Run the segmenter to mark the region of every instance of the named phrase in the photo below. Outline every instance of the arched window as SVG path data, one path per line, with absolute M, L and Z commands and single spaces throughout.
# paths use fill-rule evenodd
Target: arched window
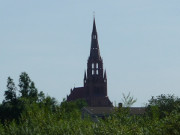
M 98 75 L 98 70 L 96 70 L 96 74 Z
M 92 75 L 94 75 L 94 70 L 92 70 Z
M 96 63 L 96 68 L 98 68 L 98 63 Z
M 92 69 L 94 69 L 94 63 L 92 63 Z

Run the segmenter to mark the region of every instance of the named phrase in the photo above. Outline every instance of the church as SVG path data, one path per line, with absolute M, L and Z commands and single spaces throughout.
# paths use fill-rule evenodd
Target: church
M 96 29 L 95 19 L 94 17 L 92 33 L 91 38 L 91 42 L 90 55 L 87 62 L 87 71 L 85 71 L 84 76 L 84 86 L 82 87 L 77 87 L 70 90 L 70 94 L 67 97 L 67 101 L 73 101 L 79 99 L 83 99 L 87 102 L 89 107 L 111 107 L 113 106 L 107 95 L 107 78 L 106 71 L 104 71 L 103 66 L 103 60 L 100 54 L 100 50 L 99 47 L 97 30 Z

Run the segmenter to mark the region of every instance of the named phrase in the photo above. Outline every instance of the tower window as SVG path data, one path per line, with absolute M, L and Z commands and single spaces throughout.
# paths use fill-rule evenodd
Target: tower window
M 96 39 L 96 35 L 93 35 L 93 39 Z
M 94 70 L 92 70 L 92 75 L 94 75 Z
M 98 75 L 98 70 L 96 70 L 96 74 Z
M 96 68 L 98 68 L 98 63 L 96 63 Z
M 94 68 L 94 63 L 92 63 L 92 68 Z

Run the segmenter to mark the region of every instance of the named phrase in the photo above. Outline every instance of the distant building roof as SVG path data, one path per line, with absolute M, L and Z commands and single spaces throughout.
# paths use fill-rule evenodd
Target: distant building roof
M 115 111 L 115 107 L 84 107 L 82 110 L 91 115 L 98 115 L 96 116 L 103 115 L 108 115 L 114 112 Z M 128 110 L 129 108 L 129 113 L 132 115 L 141 115 L 145 113 L 145 109 L 147 108 L 143 107 L 129 107 Z M 128 108 L 126 107 L 121 107 L 124 108 Z
M 130 114 L 135 115 L 140 115 L 145 113 L 145 109 L 147 108 L 144 107 L 131 107 L 129 108 Z
M 97 115 L 103 114 L 104 115 L 111 114 L 114 110 L 114 108 L 112 107 L 84 107 L 83 109 L 87 112 L 92 115 L 92 114 Z

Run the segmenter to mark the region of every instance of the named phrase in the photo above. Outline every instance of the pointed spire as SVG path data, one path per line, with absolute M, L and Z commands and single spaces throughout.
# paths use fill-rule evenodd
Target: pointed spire
M 106 71 L 105 69 L 104 75 L 104 79 L 107 79 Z
M 101 59 L 100 54 L 98 41 L 98 37 L 96 27 L 95 18 L 94 16 L 93 27 L 91 38 L 91 43 L 90 58 L 93 59 Z
M 86 80 L 86 70 L 84 73 L 84 80 Z
M 95 17 L 94 16 L 93 27 L 92 34 L 98 35 L 97 34 L 96 25 L 95 21 Z

